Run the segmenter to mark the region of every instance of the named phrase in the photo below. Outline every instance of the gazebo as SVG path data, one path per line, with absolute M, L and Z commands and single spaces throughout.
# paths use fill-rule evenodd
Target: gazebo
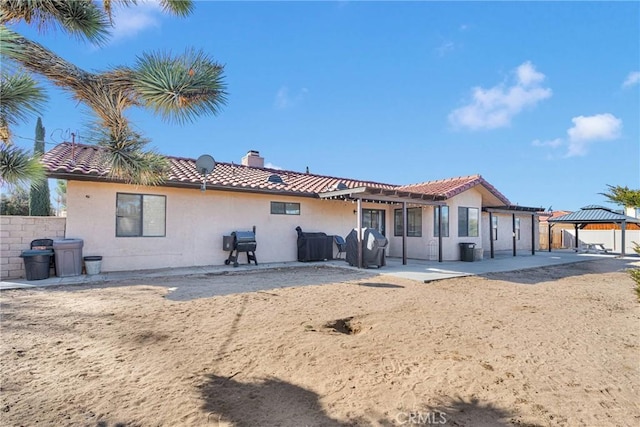
M 627 223 L 631 223 L 640 224 L 640 219 L 625 215 L 602 206 L 596 205 L 590 205 L 582 208 L 578 211 L 554 218 L 551 218 L 547 221 L 550 223 L 549 232 L 551 236 L 551 226 L 555 223 L 567 223 L 574 224 L 575 230 L 575 248 L 578 249 L 578 235 L 579 229 L 583 229 L 587 224 L 620 224 L 621 232 L 621 256 L 625 256 L 625 232 Z M 549 245 L 549 252 L 551 249 L 551 245 Z

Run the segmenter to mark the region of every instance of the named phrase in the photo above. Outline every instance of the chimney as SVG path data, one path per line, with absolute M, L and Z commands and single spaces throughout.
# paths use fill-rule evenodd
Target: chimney
M 246 166 L 264 168 L 264 158 L 259 156 L 259 151 L 253 150 L 249 150 L 246 155 L 242 159 L 242 165 Z

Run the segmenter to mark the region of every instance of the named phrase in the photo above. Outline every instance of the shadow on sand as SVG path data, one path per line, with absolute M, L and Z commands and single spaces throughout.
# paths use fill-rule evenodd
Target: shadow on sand
M 496 427 L 513 425 L 513 421 L 522 426 L 533 427 L 537 424 L 528 424 L 518 421 L 515 413 L 509 410 L 500 408 L 490 403 L 482 403 L 475 399 L 465 400 L 460 397 L 442 405 L 421 410 L 400 410 L 396 413 L 387 413 L 384 417 L 376 416 L 351 418 L 345 422 L 331 417 L 322 408 L 319 395 L 314 392 L 276 378 L 269 378 L 255 382 L 247 383 L 238 382 L 232 378 L 210 374 L 199 388 L 204 402 L 202 408 L 209 416 L 209 423 L 231 424 L 238 427 L 249 426 L 291 426 L 348 427 L 377 425 L 384 427 L 403 425 L 488 426 Z
M 387 283 L 364 282 L 363 282 L 362 283 L 358 283 L 359 286 L 362 286 L 376 288 L 404 288 L 404 286 L 400 285 L 393 284 Z
M 229 378 L 211 374 L 207 376 L 206 383 L 199 388 L 204 401 L 203 410 L 211 415 L 210 423 L 216 421 L 230 423 L 235 426 L 318 426 L 335 427 L 366 424 L 351 423 L 345 424 L 328 416 L 323 410 L 319 402 L 319 396 L 313 392 L 292 384 L 273 378 L 266 379 L 259 382 L 249 383 L 242 383 Z

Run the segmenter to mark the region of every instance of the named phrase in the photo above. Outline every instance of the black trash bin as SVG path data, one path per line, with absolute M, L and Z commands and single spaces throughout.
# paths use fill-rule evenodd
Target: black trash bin
M 472 262 L 474 261 L 474 255 L 475 243 L 460 243 L 461 261 Z
M 50 261 L 53 254 L 53 250 L 23 250 L 20 256 L 23 260 L 26 274 L 26 279 L 30 281 L 46 279 L 50 277 Z

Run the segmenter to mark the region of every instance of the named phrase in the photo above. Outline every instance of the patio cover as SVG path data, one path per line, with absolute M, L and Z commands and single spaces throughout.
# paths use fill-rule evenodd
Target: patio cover
M 493 213 L 510 214 L 512 217 L 512 250 L 513 256 L 517 256 L 516 245 L 517 247 L 516 228 L 516 213 L 522 214 L 527 213 L 531 214 L 532 218 L 531 225 L 531 254 L 535 256 L 536 238 L 536 232 L 537 230 L 534 218 L 544 211 L 544 208 L 520 206 L 518 205 L 506 205 L 502 206 L 482 207 L 483 212 L 488 212 L 489 216 L 489 223 L 491 228 Z M 489 231 L 490 249 L 490 257 L 494 259 L 494 239 L 493 232 Z
M 404 221 L 407 222 L 407 204 L 416 205 L 421 205 L 442 206 L 446 204 L 444 196 L 427 194 L 393 189 L 387 189 L 376 187 L 363 186 L 354 188 L 345 188 L 318 193 L 318 197 L 325 199 L 356 200 L 357 204 L 357 222 L 356 227 L 359 231 L 362 227 L 361 221 L 362 215 L 362 202 L 373 202 L 393 204 L 398 204 L 402 205 Z M 406 236 L 408 227 L 404 227 L 402 241 L 403 265 L 407 264 Z M 362 245 L 358 244 L 358 267 L 362 269 Z M 439 248 L 439 261 L 442 262 L 442 238 L 440 237 L 438 242 Z M 362 236 L 358 232 L 358 241 L 361 242 Z M 439 211 L 441 215 L 441 209 Z
M 578 246 L 578 230 L 584 228 L 587 224 L 608 223 L 621 224 L 621 256 L 625 256 L 625 232 L 627 223 L 631 223 L 640 224 L 640 219 L 628 216 L 599 205 L 589 205 L 569 214 L 549 219 L 548 222 L 552 225 L 555 223 L 567 223 L 574 224 L 576 236 L 575 243 L 576 250 Z M 551 233 L 551 227 L 549 227 L 549 233 Z

